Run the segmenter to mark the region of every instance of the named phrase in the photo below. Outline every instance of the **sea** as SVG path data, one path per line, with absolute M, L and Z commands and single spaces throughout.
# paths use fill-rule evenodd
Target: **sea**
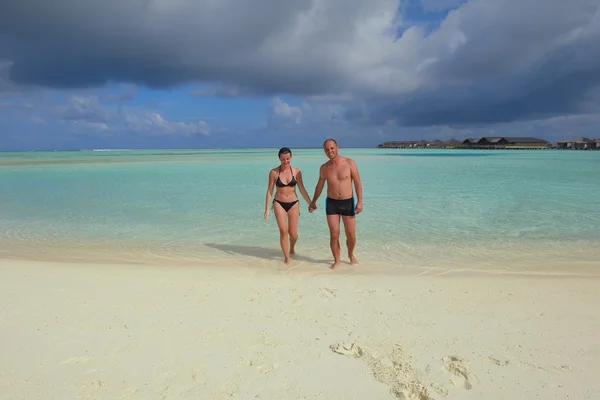
M 301 206 L 297 254 L 291 266 L 284 266 L 277 227 L 272 211 L 268 222 L 263 217 L 269 170 L 279 165 L 276 149 L 136 150 L 0 153 L 0 258 L 73 262 L 231 268 L 243 267 L 277 271 L 327 271 L 332 260 L 325 214 L 325 190 L 318 201 L 318 210 L 311 214 L 299 193 Z M 467 271 L 494 274 L 569 275 L 600 275 L 600 151 L 492 150 L 340 148 L 340 154 L 356 160 L 362 181 L 364 210 L 357 218 L 357 267 L 344 263 L 341 270 L 369 274 L 449 274 Z M 292 165 L 302 170 L 307 190 L 312 197 L 320 165 L 327 161 L 322 149 L 293 149 Z M 341 233 L 342 261 L 346 263 L 345 238 Z

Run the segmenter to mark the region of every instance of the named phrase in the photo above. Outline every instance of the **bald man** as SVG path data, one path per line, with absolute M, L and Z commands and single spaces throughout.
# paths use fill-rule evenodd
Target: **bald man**
M 323 145 L 324 151 L 329 160 L 320 167 L 319 178 L 309 210 L 311 213 L 317 209 L 316 202 L 327 182 L 326 214 L 330 235 L 330 246 L 334 259 L 331 269 L 337 269 L 340 265 L 340 256 L 341 250 L 339 241 L 340 231 L 340 218 L 343 222 L 349 259 L 352 264 L 358 264 L 354 251 L 356 244 L 356 215 L 362 211 L 362 186 L 358 169 L 355 163 L 352 159 L 338 155 L 338 143 L 333 139 L 327 139 Z M 356 193 L 356 202 L 355 202 L 352 184 L 353 182 Z

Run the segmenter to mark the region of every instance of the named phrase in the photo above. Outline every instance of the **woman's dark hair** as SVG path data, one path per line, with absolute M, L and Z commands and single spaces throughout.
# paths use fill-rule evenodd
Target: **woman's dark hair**
M 282 154 L 290 154 L 291 157 L 292 153 L 292 150 L 287 147 L 283 147 L 279 150 L 278 155 L 278 157 L 281 157 Z

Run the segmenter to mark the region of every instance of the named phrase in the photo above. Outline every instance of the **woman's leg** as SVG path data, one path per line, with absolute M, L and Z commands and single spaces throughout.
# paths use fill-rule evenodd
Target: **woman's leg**
M 288 229 L 290 244 L 290 254 L 295 254 L 295 246 L 298 239 L 298 233 L 299 211 L 299 207 L 300 203 L 298 202 L 287 212 L 288 218 Z
M 283 252 L 284 258 L 284 262 L 289 265 L 290 261 L 289 252 L 288 235 L 287 216 L 285 211 L 281 205 L 275 200 L 273 208 L 276 220 L 278 225 L 280 236 L 280 242 L 281 248 Z

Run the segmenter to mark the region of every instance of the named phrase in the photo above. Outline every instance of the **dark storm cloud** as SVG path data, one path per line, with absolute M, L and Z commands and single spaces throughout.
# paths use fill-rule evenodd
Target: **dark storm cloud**
M 294 52 L 312 44 L 296 43 L 293 49 L 286 49 L 286 42 L 301 28 L 302 20 L 313 4 L 310 0 L 283 2 L 279 0 L 238 1 L 150 0 L 144 1 L 100 0 L 96 1 L 58 0 L 50 3 L 43 0 L 6 0 L 0 6 L 0 57 L 14 62 L 10 76 L 13 81 L 23 84 L 34 84 L 52 87 L 79 87 L 100 85 L 111 81 L 135 83 L 157 88 L 170 87 L 197 81 L 218 81 L 249 85 L 256 91 L 265 93 L 281 90 L 295 92 L 316 91 L 325 79 L 334 76 L 325 64 L 318 67 L 319 60 L 309 54 L 304 61 L 282 56 L 289 51 Z M 342 16 L 348 16 L 352 24 L 352 12 L 343 11 Z M 354 7 L 358 13 L 365 7 Z
M 368 112 L 368 121 L 377 124 L 384 123 L 390 119 L 403 126 L 418 126 L 493 123 L 503 123 L 518 120 L 526 120 L 543 119 L 561 115 L 571 115 L 586 111 L 584 107 L 589 99 L 589 95 L 600 86 L 600 68 L 576 67 L 567 69 L 566 64 L 561 61 L 562 56 L 539 69 L 520 76 L 456 87 L 448 86 L 441 88 L 434 92 L 424 92 L 401 98 L 375 99 L 371 102 L 367 102 Z
M 437 35 L 455 46 L 446 58 L 433 54 L 423 68 L 430 84 L 409 94 L 392 94 L 384 96 L 372 96 L 358 108 L 348 109 L 348 118 L 367 123 L 383 124 L 391 120 L 402 126 L 459 125 L 464 124 L 501 123 L 522 120 L 542 119 L 562 115 L 572 115 L 588 111 L 590 95 L 600 87 L 600 25 L 599 2 L 584 0 L 569 3 L 554 1 L 524 0 L 518 8 L 511 9 L 498 4 L 482 2 L 470 4 L 451 14 Z
M 198 96 L 301 95 L 347 94 L 357 101 L 346 112 L 347 119 L 370 124 L 385 124 L 391 120 L 400 125 L 414 125 L 490 123 L 578 114 L 590 91 L 600 84 L 600 17 L 598 0 L 483 0 L 467 2 L 449 13 L 438 30 L 430 33 L 418 27 L 406 27 L 397 12 L 399 3 L 393 0 L 301 0 L 290 2 L 275 0 L 240 1 L 230 0 L 130 0 L 83 1 L 79 0 L 5 0 L 0 5 L 0 58 L 11 62 L 9 77 L 12 82 L 62 88 L 95 86 L 113 82 L 134 83 L 160 89 L 193 83 L 205 84 L 194 93 Z M 422 0 L 425 10 L 444 10 L 461 4 L 458 0 Z M 395 38 L 395 32 L 402 27 L 403 37 Z

